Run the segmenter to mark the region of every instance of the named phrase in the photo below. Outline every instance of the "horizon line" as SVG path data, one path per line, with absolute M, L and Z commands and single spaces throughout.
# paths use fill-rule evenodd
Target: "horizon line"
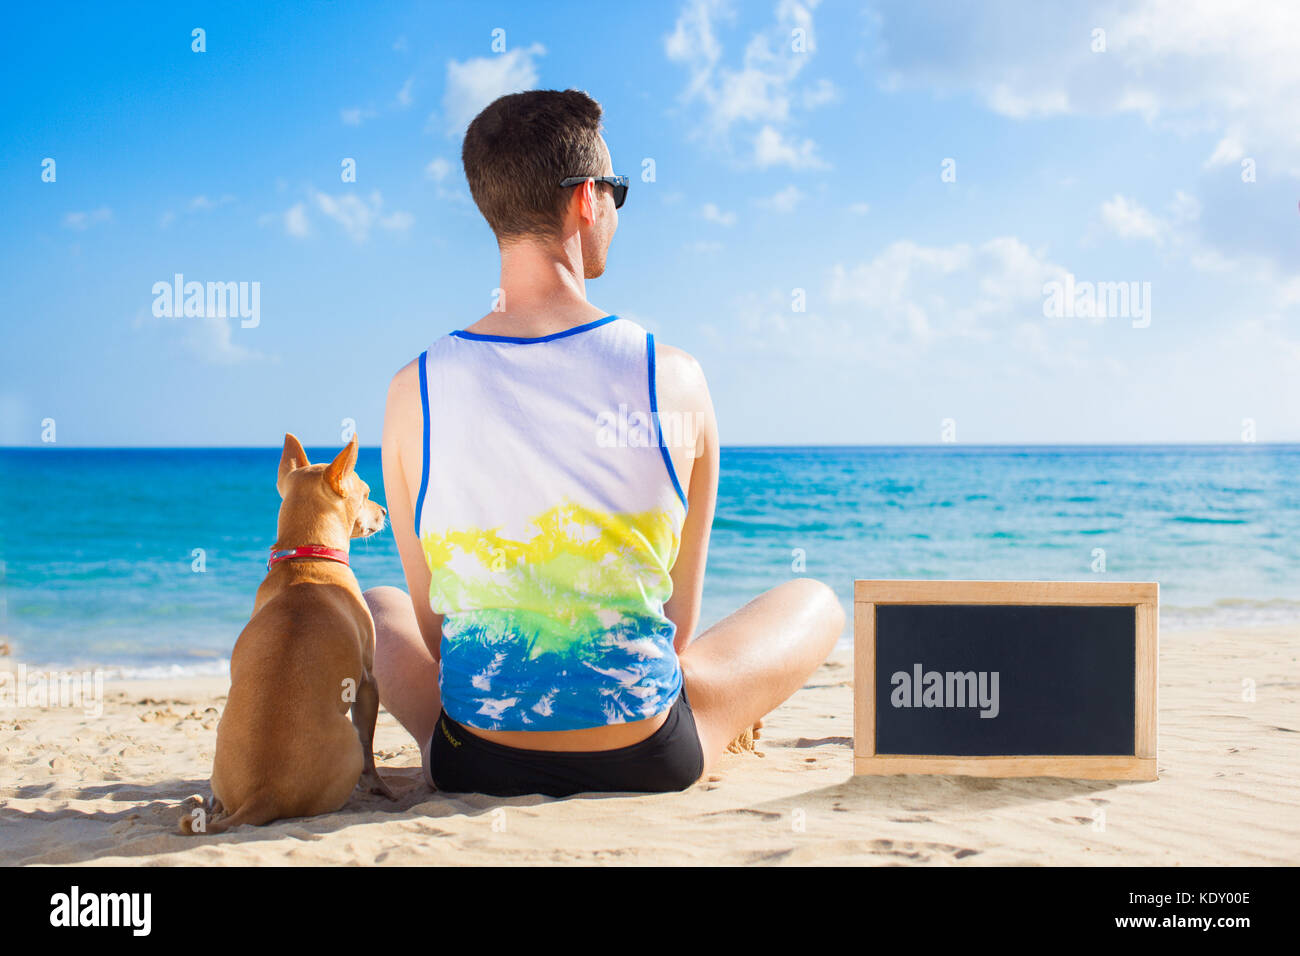
M 721 445 L 720 449 L 785 449 L 789 450 L 834 448 L 845 449 L 921 449 L 954 447 L 977 448 L 1123 448 L 1160 447 L 1233 447 L 1264 446 L 1277 447 L 1300 446 L 1300 440 L 1280 441 L 1230 441 L 1198 440 L 1192 441 L 1035 442 L 942 442 L 920 443 L 867 443 L 827 442 L 803 444 L 791 443 L 738 443 Z M 0 445 L 0 452 L 42 449 L 70 451 L 246 451 L 281 450 L 284 444 L 256 445 L 230 444 L 212 445 L 66 445 L 55 443 L 34 443 L 23 445 Z M 338 445 L 304 442 L 304 447 L 325 448 L 342 447 Z M 381 450 L 381 445 L 358 445 L 361 450 Z

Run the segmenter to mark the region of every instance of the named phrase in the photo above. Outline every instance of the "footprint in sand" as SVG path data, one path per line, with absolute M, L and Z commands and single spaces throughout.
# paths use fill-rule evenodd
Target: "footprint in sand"
M 851 747 L 853 743 L 853 738 L 844 736 L 830 736 L 821 738 L 806 738 L 802 737 L 797 740 L 794 745 L 797 748 L 808 748 L 829 745 Z
M 747 815 L 757 817 L 760 819 L 769 821 L 783 819 L 783 814 L 775 812 L 757 810 L 749 808 L 738 808 L 712 812 L 704 815 L 707 817 L 727 815 Z
M 898 843 L 885 839 L 879 839 L 869 842 L 873 852 L 915 860 L 928 860 L 937 855 L 947 855 L 957 859 L 962 859 L 979 854 L 978 850 L 939 843 L 902 841 Z

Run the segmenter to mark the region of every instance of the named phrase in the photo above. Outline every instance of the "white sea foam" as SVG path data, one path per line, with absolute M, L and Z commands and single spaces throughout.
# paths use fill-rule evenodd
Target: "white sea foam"
M 52 672 L 77 672 L 92 671 L 100 675 L 106 681 L 151 679 L 172 679 L 202 676 L 220 676 L 229 674 L 230 660 L 225 659 L 186 663 L 160 663 L 140 665 L 112 663 L 97 665 L 84 663 L 30 661 L 25 659 L 21 661 L 31 669 Z

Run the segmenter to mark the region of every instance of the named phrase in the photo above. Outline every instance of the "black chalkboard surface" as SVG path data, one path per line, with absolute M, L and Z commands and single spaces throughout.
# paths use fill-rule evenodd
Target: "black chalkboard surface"
M 1155 779 L 1155 670 L 1157 585 L 1099 582 L 1023 582 L 859 581 L 855 583 L 855 770 L 860 773 L 953 773 L 1014 776 L 1045 775 L 1127 779 Z
M 1131 607 L 1058 606 L 894 605 L 876 609 L 876 750 L 877 754 L 1028 755 L 1090 754 L 1133 755 L 1134 749 L 1135 608 Z

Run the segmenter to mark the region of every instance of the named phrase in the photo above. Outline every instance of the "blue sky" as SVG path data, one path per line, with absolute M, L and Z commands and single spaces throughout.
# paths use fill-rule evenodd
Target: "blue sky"
M 591 300 L 697 355 L 710 379 L 725 443 L 936 443 L 946 418 L 960 443 L 1240 441 L 1247 420 L 1260 441 L 1300 441 L 1300 56 L 1300 11 L 1293 4 L 1133 3 L 685 3 L 675 4 L 308 4 L 275 10 L 239 3 L 13 11 L 1 46 L 14 95 L 0 114 L 0 252 L 6 265 L 0 377 L 0 444 L 40 444 L 43 419 L 55 420 L 58 445 L 271 445 L 292 429 L 309 444 L 334 445 L 349 418 L 366 444 L 378 443 L 386 384 L 393 372 L 437 337 L 486 313 L 498 278 L 495 244 L 469 198 L 458 158 L 463 124 L 494 96 L 520 88 L 583 88 L 602 102 L 616 170 L 633 178 L 605 277 L 588 285 Z M 153 286 L 179 272 L 189 281 L 259 283 L 261 321 L 155 317 Z M 1147 315 L 1046 316 L 1046 288 L 1069 275 L 1078 283 L 1134 283 L 1150 290 Z M 356 160 L 356 183 L 340 181 L 343 159 Z M 193 52 L 192 29 L 204 29 L 206 52 Z M 54 159 L 54 182 L 42 181 L 44 159 Z

